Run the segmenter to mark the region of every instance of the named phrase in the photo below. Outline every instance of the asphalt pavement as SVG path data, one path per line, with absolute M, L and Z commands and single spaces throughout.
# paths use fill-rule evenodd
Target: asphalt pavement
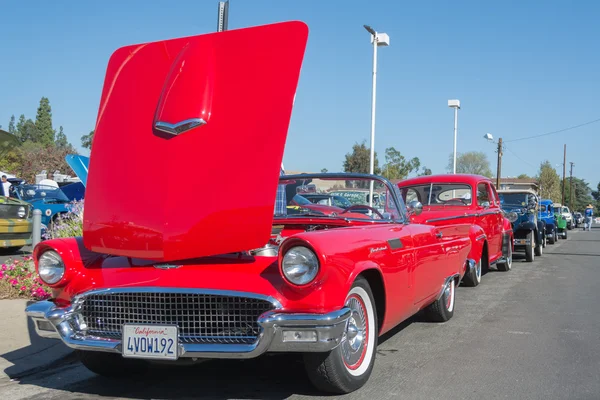
M 381 340 L 373 373 L 367 385 L 358 391 L 343 397 L 349 399 L 600 399 L 600 314 L 598 310 L 600 279 L 600 228 L 590 232 L 569 231 L 569 238 L 547 246 L 542 257 L 537 257 L 535 262 L 527 263 L 518 254 L 510 272 L 492 270 L 483 276 L 482 284 L 476 288 L 460 287 L 457 291 L 455 316 L 445 324 L 425 322 L 417 315 Z M 158 368 L 142 380 L 127 379 L 111 380 L 95 376 L 69 357 L 49 368 L 13 378 L 0 378 L 0 395 L 7 399 L 185 399 L 211 398 L 218 399 L 314 399 L 322 398 L 310 386 L 297 356 L 270 356 L 247 361 L 210 361 L 192 367 Z

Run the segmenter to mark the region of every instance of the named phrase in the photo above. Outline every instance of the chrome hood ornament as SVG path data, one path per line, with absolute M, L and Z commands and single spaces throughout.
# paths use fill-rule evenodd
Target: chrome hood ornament
M 177 122 L 179 123 L 171 124 L 166 122 L 160 121 L 155 122 L 155 129 L 162 132 L 175 136 L 188 131 L 199 126 L 202 126 L 206 124 L 205 120 L 201 118 L 194 118 Z

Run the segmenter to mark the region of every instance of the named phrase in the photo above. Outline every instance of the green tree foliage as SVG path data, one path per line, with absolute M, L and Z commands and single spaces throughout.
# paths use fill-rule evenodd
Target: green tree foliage
M 526 174 L 521 174 L 516 177 L 519 179 L 531 179 L 531 177 Z
M 541 163 L 539 172 L 536 178 L 540 188 L 540 197 L 543 199 L 549 199 L 560 204 L 562 195 L 561 188 L 561 181 L 558 174 L 550 162 L 547 160 Z
M 577 211 L 583 212 L 586 206 L 594 203 L 594 198 L 593 193 L 588 183 L 583 179 L 575 177 L 572 178 L 572 185 L 569 177 L 566 181 L 565 198 L 565 203 L 568 205 L 572 212 Z M 571 189 L 573 192 L 573 201 L 571 204 Z
M 388 179 L 405 179 L 412 171 L 418 171 L 420 165 L 420 161 L 418 157 L 415 157 L 410 160 L 408 160 L 397 150 L 393 147 L 385 149 L 385 159 L 386 161 L 382 169 L 382 175 Z
M 370 173 L 370 149 L 366 147 L 364 140 L 361 144 L 355 143 L 352 148 L 352 152 L 345 155 L 345 159 L 343 166 L 345 172 L 364 173 Z M 376 151 L 375 153 L 374 164 L 374 170 L 375 174 L 381 174 Z
M 16 129 L 15 134 L 19 140 L 19 141 L 24 142 L 23 138 L 24 126 L 26 121 L 25 116 L 24 114 L 21 114 L 18 121 L 16 125 Z
M 90 133 L 81 137 L 81 141 L 82 147 L 86 148 L 90 150 L 91 150 L 93 140 L 94 132 L 96 131 L 92 130 Z
M 59 148 L 66 148 L 70 146 L 68 142 L 67 138 L 63 131 L 63 127 L 61 126 L 60 125 L 59 130 L 59 131 L 56 136 L 55 145 Z
M 52 115 L 50 103 L 48 98 L 42 97 L 38 108 L 35 122 L 35 126 L 37 130 L 37 134 L 38 136 L 34 138 L 30 138 L 32 141 L 41 143 L 45 145 L 49 145 L 55 142 L 55 131 L 52 125 Z
M 472 152 L 460 153 L 457 154 L 456 169 L 456 173 L 475 174 L 488 177 L 492 177 L 492 174 L 490 164 L 485 153 L 473 151 Z M 453 154 L 450 154 L 447 170 L 451 173 L 453 170 Z
M 12 115 L 8 126 L 8 132 L 13 135 L 17 134 L 16 133 L 15 117 L 16 116 Z
M 323 168 L 322 170 L 321 168 L 321 173 L 326 173 L 329 171 L 325 168 Z
M 432 170 L 426 167 L 423 167 L 423 171 L 417 175 L 421 176 L 425 176 L 432 175 Z

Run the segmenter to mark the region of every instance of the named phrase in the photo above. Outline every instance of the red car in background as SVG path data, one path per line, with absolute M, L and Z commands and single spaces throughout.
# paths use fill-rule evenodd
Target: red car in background
M 494 265 L 501 271 L 507 271 L 511 269 L 514 246 L 511 224 L 502 211 L 499 197 L 491 180 L 485 176 L 466 174 L 442 174 L 417 177 L 401 181 L 397 183 L 406 204 L 412 204 L 414 208 L 418 202 L 423 211 L 420 215 L 413 215 L 410 221 L 438 226 L 467 223 L 471 225 L 470 236 L 473 245 L 468 258 L 476 260 L 476 269 L 464 277 L 464 283 L 470 286 L 476 286 L 480 283 L 482 272 Z

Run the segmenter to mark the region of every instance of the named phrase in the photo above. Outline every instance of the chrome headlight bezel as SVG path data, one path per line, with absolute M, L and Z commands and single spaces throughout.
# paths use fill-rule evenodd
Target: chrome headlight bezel
M 40 256 L 38 260 L 38 274 L 43 282 L 49 285 L 54 285 L 60 282 L 65 277 L 65 266 L 64 262 L 58 253 L 53 250 L 45 250 Z
M 506 218 L 512 223 L 513 223 L 518 220 L 519 217 L 517 213 L 513 211 L 511 211 L 506 214 Z
M 281 269 L 283 277 L 289 282 L 294 285 L 299 286 L 307 285 L 314 281 L 318 274 L 320 269 L 320 263 L 318 257 L 314 251 L 307 247 L 302 245 L 296 245 L 289 248 L 285 253 L 281 260 Z
M 17 216 L 20 218 L 25 218 L 27 215 L 27 211 L 26 207 L 22 206 L 20 206 L 17 212 Z

